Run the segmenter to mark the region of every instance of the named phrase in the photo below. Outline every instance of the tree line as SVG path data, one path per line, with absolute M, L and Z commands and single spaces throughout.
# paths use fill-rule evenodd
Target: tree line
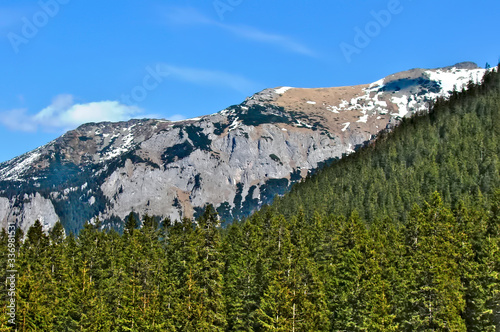
M 494 331 L 500 323 L 500 189 L 493 196 L 491 205 L 480 199 L 469 206 L 461 202 L 456 209 L 449 209 L 437 192 L 423 204 L 412 208 L 404 225 L 390 218 L 372 220 L 369 224 L 356 211 L 347 217 L 316 213 L 308 218 L 302 211 L 290 218 L 269 211 L 264 215 L 257 215 L 221 230 L 216 213 L 210 206 L 195 224 L 186 218 L 181 222 L 160 224 L 152 218 L 144 217 L 141 227 L 132 214 L 122 235 L 115 231 L 101 232 L 99 223 L 86 225 L 78 237 L 65 235 L 60 222 L 46 235 L 38 221 L 29 229 L 23 243 L 19 234 L 16 327 L 18 331 L 430 331 Z M 13 331 L 4 304 L 0 331 Z M 0 233 L 0 250 L 7 250 L 7 233 Z

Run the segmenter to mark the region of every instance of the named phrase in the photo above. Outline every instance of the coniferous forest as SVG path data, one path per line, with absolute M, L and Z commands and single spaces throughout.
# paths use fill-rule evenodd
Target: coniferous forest
M 480 84 L 469 83 L 467 91 L 457 91 L 447 100 L 439 100 L 426 112 L 404 120 L 393 131 L 380 134 L 374 142 L 324 168 L 293 187 L 292 191 L 246 219 L 220 227 L 221 222 L 211 205 L 194 224 L 191 220 L 173 221 L 130 215 L 122 233 L 113 230 L 103 231 L 99 224 L 87 224 L 78 235 L 66 235 L 60 222 L 46 235 L 37 221 L 26 234 L 16 233 L 17 304 L 16 325 L 17 331 L 500 331 L 500 74 L 490 71 Z M 13 331 L 5 304 L 1 314 L 0 331 Z M 8 236 L 4 229 L 0 237 L 1 253 L 7 253 Z M 7 266 L 7 255 L 2 255 L 2 266 Z

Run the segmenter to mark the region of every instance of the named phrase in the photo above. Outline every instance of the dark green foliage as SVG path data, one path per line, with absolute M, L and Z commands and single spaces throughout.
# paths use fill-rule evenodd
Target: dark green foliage
M 449 102 L 440 101 L 430 114 L 407 120 L 394 133 L 382 135 L 375 144 L 333 164 L 300 184 L 289 194 L 245 220 L 234 223 L 224 230 L 212 205 L 206 208 L 195 223 L 188 219 L 176 222 L 130 213 L 121 235 L 114 231 L 104 232 L 99 221 L 84 226 L 77 239 L 71 234 L 66 237 L 59 222 L 47 236 L 39 220 L 29 229 L 23 242 L 19 231 L 14 239 L 18 274 L 16 327 L 18 331 L 494 331 L 500 330 L 500 198 L 498 156 L 500 106 L 498 74 L 486 75 L 483 86 L 470 85 L 467 93 L 455 93 Z M 5 266 L 9 241 L 7 231 L 0 232 L 1 263 Z M 268 196 L 289 185 L 288 181 L 274 180 L 266 188 Z M 3 301 L 0 316 L 0 331 L 15 330 L 7 325 L 6 305 Z M 239 187 L 238 208 L 243 209 L 256 188 L 252 187 L 244 201 Z M 219 211 L 229 213 L 230 206 L 226 203 Z
M 290 181 L 294 183 L 301 180 L 302 178 L 300 169 L 296 169 L 295 171 L 291 173 L 290 177 Z
M 148 166 L 149 166 L 154 169 L 160 169 L 160 166 L 157 164 L 148 159 L 144 159 L 134 153 L 128 153 L 124 159 L 122 160 L 130 159 L 130 161 L 134 164 L 141 164 L 139 163 L 145 164 Z
M 291 186 L 302 179 L 300 175 L 300 170 L 296 170 L 291 176 L 290 181 L 286 178 L 276 179 L 268 179 L 264 184 L 260 186 L 260 198 L 253 198 L 257 186 L 254 185 L 250 187 L 248 192 L 244 198 L 243 195 L 243 184 L 238 183 L 236 193 L 233 202 L 234 207 L 232 209 L 228 202 L 222 203 L 217 209 L 218 212 L 223 220 L 230 222 L 234 220 L 239 220 L 247 217 L 257 210 L 256 208 L 265 204 L 269 204 L 277 197 L 283 196 L 287 192 L 289 191 Z
M 257 198 L 253 198 L 254 193 L 257 188 L 255 185 L 250 187 L 248 192 L 242 205 L 240 215 L 243 216 L 247 216 L 251 214 L 258 205 L 259 201 Z
M 139 227 L 139 223 L 137 219 L 138 215 L 135 213 L 131 212 L 127 218 L 126 219 L 124 227 L 124 232 L 127 234 L 132 234 L 134 230 L 138 228 Z
M 204 208 L 202 207 L 195 207 L 193 208 L 194 210 L 193 217 L 194 219 L 198 219 L 203 213 L 204 212 Z
M 39 176 L 41 179 L 40 186 L 58 190 L 65 188 L 66 183 L 71 180 L 81 172 L 80 168 L 72 163 L 62 162 L 60 156 L 56 155 L 55 160 L 51 161 L 49 167 L 40 172 Z
M 272 106 L 269 105 L 265 106 L 255 104 L 250 106 L 248 110 L 244 111 L 238 106 L 239 110 L 238 117 L 242 122 L 243 125 L 252 126 L 257 126 L 261 124 L 268 123 L 284 123 L 286 124 L 291 122 L 291 119 L 287 115 L 287 114 L 282 107 Z
M 193 190 L 194 191 L 201 188 L 201 178 L 200 174 L 196 174 L 195 176 Z
M 270 156 L 269 156 L 273 161 L 277 162 L 281 162 L 280 158 L 276 155 L 274 154 L 270 154 Z
M 441 89 L 440 85 L 435 81 L 421 77 L 414 79 L 405 78 L 396 80 L 384 84 L 380 91 L 390 92 L 394 92 L 402 90 L 409 90 L 413 87 L 422 87 L 423 91 L 419 94 L 426 94 L 430 92 L 435 93 L 440 93 Z
M 188 137 L 191 141 L 195 149 L 199 149 L 209 151 L 211 150 L 211 141 L 206 134 L 203 133 L 203 128 L 196 126 L 190 125 L 192 126 L 187 126 L 183 127 L 183 129 L 188 135 Z
M 318 164 L 317 169 L 313 170 L 311 170 L 311 174 L 314 174 L 318 172 L 324 168 L 330 165 L 334 162 L 339 160 L 339 158 L 335 157 L 336 158 L 331 158 L 327 159 L 324 161 L 318 162 Z
M 229 125 L 220 122 L 216 122 L 215 124 L 214 122 L 214 128 L 215 126 L 214 133 L 216 135 L 221 135 L 224 131 L 225 129 L 229 127 Z
M 174 161 L 182 159 L 190 155 L 194 150 L 194 148 L 192 144 L 188 141 L 184 141 L 183 143 L 180 143 L 168 148 L 167 149 L 163 154 L 162 157 L 162 161 L 166 164 L 168 164 L 174 162 Z
M 52 199 L 56 214 L 60 217 L 64 227 L 67 232 L 71 232 L 78 234 L 84 222 L 99 214 L 99 212 L 104 210 L 107 200 L 98 186 L 96 190 L 89 193 L 88 190 L 83 191 L 79 189 L 75 191 L 71 191 L 67 194 L 68 199 L 60 200 Z M 93 195 L 95 199 L 95 203 L 91 205 L 88 202 Z
M 243 199 L 242 195 L 243 187 L 243 183 L 238 183 L 237 186 L 234 200 L 233 201 L 236 211 L 238 211 L 241 207 L 242 199 Z
M 288 190 L 289 186 L 289 181 L 285 177 L 281 179 L 271 179 L 267 180 L 265 184 L 260 187 L 261 193 L 261 201 L 265 204 L 270 203 L 276 195 L 281 195 L 285 194 Z
M 225 220 L 231 220 L 233 219 L 231 213 L 231 205 L 227 202 L 222 203 L 218 208 L 217 206 L 217 212 L 222 219 Z

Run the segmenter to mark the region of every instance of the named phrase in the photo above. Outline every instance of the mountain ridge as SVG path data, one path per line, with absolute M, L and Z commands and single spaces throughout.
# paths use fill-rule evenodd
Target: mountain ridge
M 98 217 L 110 227 L 118 227 L 130 211 L 175 219 L 195 217 L 207 203 L 213 204 L 225 219 L 240 218 L 273 199 L 275 194 L 283 194 L 292 185 L 325 163 L 349 153 L 376 137 L 381 130 L 391 130 L 402 118 L 426 109 L 436 98 L 449 96 L 453 90 L 466 88 L 469 81 L 479 82 L 486 71 L 468 62 L 437 69 L 414 69 L 390 75 L 373 83 L 347 87 L 325 88 L 303 88 L 281 87 L 266 89 L 247 98 L 241 104 L 231 106 L 217 113 L 175 122 L 155 119 L 135 119 L 114 123 L 109 122 L 84 124 L 49 143 L 30 152 L 0 164 L 0 220 L 4 228 L 9 221 L 14 221 L 25 230 L 39 218 L 48 230 L 60 218 L 67 230 L 77 232 L 86 220 L 94 220 Z

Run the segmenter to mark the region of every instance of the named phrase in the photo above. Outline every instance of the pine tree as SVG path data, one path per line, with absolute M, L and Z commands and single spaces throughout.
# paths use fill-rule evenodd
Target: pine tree
M 459 263 L 466 253 L 462 251 L 462 240 L 456 226 L 456 221 L 452 213 L 444 207 L 440 196 L 435 192 L 430 203 L 426 203 L 424 209 L 415 206 L 411 214 L 407 230 L 407 255 L 406 278 L 409 282 L 406 303 L 406 318 L 403 323 L 403 329 L 408 330 L 446 330 L 465 331 L 465 324 L 461 316 L 465 306 L 461 281 L 461 272 Z
M 189 331 L 194 320 L 197 311 L 193 303 L 195 300 L 196 288 L 193 282 L 191 269 L 196 259 L 196 246 L 193 225 L 189 219 L 185 218 L 180 222 L 169 225 L 165 232 L 165 242 L 168 265 L 168 278 L 172 283 L 172 297 L 166 306 L 165 310 L 168 316 L 174 323 L 177 330 L 182 331 Z
M 497 189 L 493 195 L 491 207 L 491 214 L 488 220 L 486 251 L 485 260 L 483 264 L 486 271 L 486 291 L 488 295 L 486 302 L 487 311 L 488 315 L 488 319 L 492 326 L 496 326 L 497 332 L 500 327 L 500 189 Z
M 294 310 L 293 295 L 290 289 L 286 285 L 286 276 L 284 276 L 282 271 L 278 271 L 274 276 L 269 285 L 261 301 L 260 307 L 257 311 L 257 320 L 261 327 L 261 331 L 294 331 Z
M 20 331 L 27 331 L 36 327 L 45 330 L 52 330 L 52 307 L 54 302 L 53 293 L 53 281 L 49 271 L 49 267 L 51 258 L 48 256 L 49 250 L 49 238 L 44 232 L 40 221 L 36 220 L 34 224 L 30 227 L 27 233 L 25 242 L 21 248 L 20 256 L 18 261 L 19 267 L 19 276 L 17 292 L 18 302 L 17 314 L 19 327 Z
M 202 319 L 199 323 L 200 330 L 223 331 L 226 325 L 224 301 L 222 293 L 224 283 L 223 278 L 223 265 L 221 249 L 221 240 L 220 233 L 218 229 L 219 223 L 218 217 L 212 205 L 209 205 L 202 216 L 198 220 L 198 226 L 196 229 L 197 250 L 198 254 L 197 260 L 194 265 L 194 277 L 201 292 L 198 300 L 202 307 Z
M 168 250 L 171 255 L 171 268 L 170 273 L 178 291 L 174 299 L 172 314 L 177 329 L 181 331 L 223 331 L 226 325 L 224 301 L 223 296 L 223 260 L 218 218 L 212 206 L 208 206 L 203 215 L 199 218 L 197 227 L 193 229 L 190 221 L 185 218 L 182 224 L 172 226 L 169 231 Z

